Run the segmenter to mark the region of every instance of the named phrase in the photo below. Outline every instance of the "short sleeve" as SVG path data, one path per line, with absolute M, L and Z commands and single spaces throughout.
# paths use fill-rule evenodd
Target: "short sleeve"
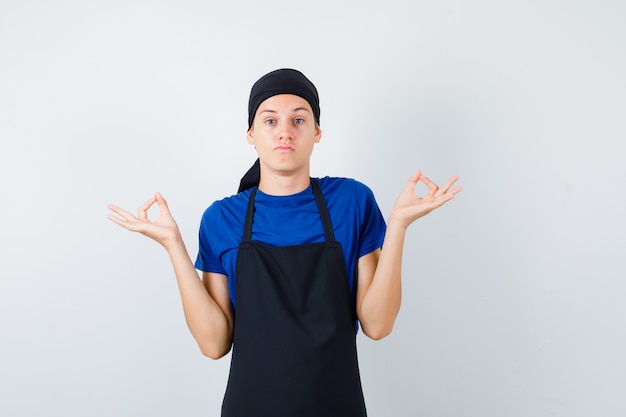
M 215 252 L 215 247 L 211 241 L 211 236 L 217 236 L 219 232 L 217 229 L 215 219 L 218 210 L 212 204 L 204 213 L 201 220 L 199 231 L 199 249 L 195 264 L 196 269 L 206 272 L 212 272 L 227 275 L 218 255 Z
M 374 195 L 371 189 L 362 183 L 358 183 L 357 191 L 358 204 L 361 220 L 360 234 L 358 250 L 358 256 L 360 257 L 382 247 L 386 228 L 386 224 Z

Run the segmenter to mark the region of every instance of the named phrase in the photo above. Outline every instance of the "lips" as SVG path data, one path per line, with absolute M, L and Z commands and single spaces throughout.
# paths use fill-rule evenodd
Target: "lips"
M 294 150 L 293 146 L 286 145 L 282 145 L 275 148 L 275 149 L 281 152 L 289 152 Z

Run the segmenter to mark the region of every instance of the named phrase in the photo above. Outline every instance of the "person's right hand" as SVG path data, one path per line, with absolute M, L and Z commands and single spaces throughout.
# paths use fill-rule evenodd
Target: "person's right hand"
M 130 231 L 138 232 L 154 240 L 166 248 L 166 249 L 180 238 L 180 233 L 177 225 L 169 210 L 167 203 L 160 193 L 158 192 L 138 209 L 138 218 L 126 211 L 110 203 L 107 207 L 117 215 L 109 214 L 108 217 L 111 221 Z M 159 209 L 160 213 L 157 219 L 151 222 L 148 216 L 148 210 L 156 203 Z

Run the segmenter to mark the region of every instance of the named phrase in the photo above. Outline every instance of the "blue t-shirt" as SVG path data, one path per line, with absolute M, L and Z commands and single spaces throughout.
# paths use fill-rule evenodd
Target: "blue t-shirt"
M 345 178 L 325 177 L 320 179 L 316 179 L 324 196 L 334 230 L 336 240 L 341 244 L 346 264 L 349 287 L 354 296 L 354 284 L 355 270 L 358 258 L 382 247 L 386 227 L 385 222 L 371 190 L 361 182 Z M 324 242 L 325 237 L 320 216 L 311 186 L 297 194 L 286 196 L 272 196 L 257 190 L 255 201 L 255 210 L 252 228 L 252 240 L 271 246 L 284 246 Z M 236 307 L 235 278 L 236 260 L 239 246 L 242 240 L 244 223 L 247 206 L 252 190 L 250 189 L 213 203 L 203 214 L 199 232 L 199 251 L 195 264 L 196 269 L 227 275 L 231 300 Z

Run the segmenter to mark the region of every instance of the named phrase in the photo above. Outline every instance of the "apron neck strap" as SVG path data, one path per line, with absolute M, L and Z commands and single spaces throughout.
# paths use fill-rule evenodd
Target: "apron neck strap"
M 255 210 L 254 206 L 255 198 L 258 188 L 259 187 L 254 187 L 249 198 L 244 226 L 243 242 L 251 241 L 253 216 Z
M 335 242 L 335 238 L 331 220 L 327 208 L 327 206 L 320 188 L 316 181 L 311 177 L 311 184 L 321 218 L 327 242 Z
M 318 209 L 319 210 L 327 242 L 335 242 L 335 238 L 331 220 L 327 208 L 323 195 L 319 186 L 315 180 L 311 177 L 311 185 Z M 252 225 L 255 208 L 254 207 L 255 198 L 258 187 L 255 187 L 251 193 L 248 203 L 244 227 L 243 242 L 251 241 L 252 237 Z

